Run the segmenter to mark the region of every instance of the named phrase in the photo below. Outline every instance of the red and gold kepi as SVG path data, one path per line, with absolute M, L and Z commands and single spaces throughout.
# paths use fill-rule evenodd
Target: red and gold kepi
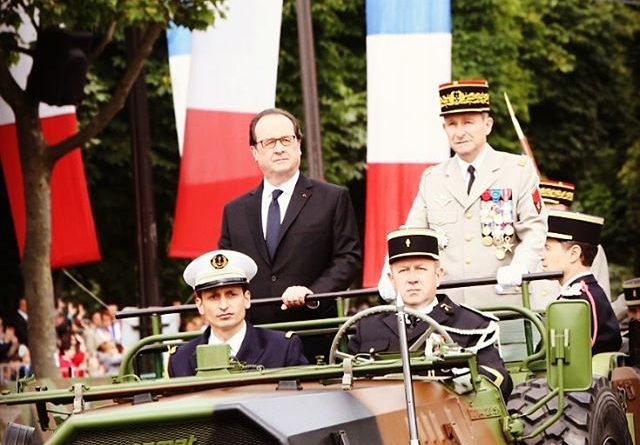
M 570 207 L 574 199 L 575 185 L 571 183 L 546 179 L 540 181 L 540 190 L 544 204 L 549 204 L 556 205 L 561 204 Z
M 490 112 L 490 99 L 488 82 L 484 80 L 461 80 L 439 85 L 439 89 L 441 116 L 455 113 L 474 112 Z
M 627 280 L 623 282 L 623 290 L 624 294 L 625 302 L 627 306 L 640 306 L 640 277 L 638 277 L 633 279 Z

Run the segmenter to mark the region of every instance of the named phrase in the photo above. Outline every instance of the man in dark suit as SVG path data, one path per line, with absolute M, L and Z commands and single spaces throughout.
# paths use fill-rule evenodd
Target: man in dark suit
M 253 324 L 311 319 L 337 316 L 335 301 L 324 302 L 314 309 L 305 306 L 305 297 L 309 294 L 345 290 L 352 284 L 361 268 L 361 252 L 358 232 L 352 204 L 348 192 L 345 188 L 307 178 L 299 172 L 301 157 L 301 133 L 297 119 L 288 112 L 278 109 L 267 109 L 258 114 L 252 121 L 250 127 L 250 146 L 253 156 L 264 175 L 264 180 L 257 188 L 225 205 L 219 248 L 237 250 L 250 256 L 258 263 L 258 273 L 248 286 L 254 298 L 283 297 L 282 309 L 276 306 L 254 306 L 248 314 Z M 308 358 L 318 354 L 326 354 L 330 341 L 304 338 Z
M 444 271 L 439 265 L 438 241 L 436 232 L 429 229 L 401 229 L 388 234 L 388 246 L 390 270 L 389 277 L 396 292 L 401 296 L 406 307 L 426 314 L 444 327 L 458 345 L 477 354 L 479 372 L 487 377 L 500 388 L 506 401 L 513 387 L 511 378 L 494 344 L 498 339 L 497 319 L 474 309 L 458 305 L 443 294 L 435 295 Z M 396 314 L 381 314 L 360 320 L 356 334 L 349 340 L 348 349 L 352 353 L 398 352 L 400 348 L 397 318 Z M 407 327 L 407 337 L 409 345 L 417 340 L 427 329 L 427 323 L 417 320 L 411 320 Z M 426 340 L 427 348 L 433 351 L 442 340 L 439 334 L 433 334 Z
M 592 313 L 592 350 L 593 354 L 604 352 L 616 352 L 621 348 L 622 340 L 618 322 L 609 300 L 604 291 L 597 281 L 590 268 L 597 253 L 604 219 L 600 217 L 575 212 L 556 210 L 549 210 L 548 225 L 549 229 L 543 253 L 542 265 L 544 269 L 554 271 L 559 270 L 564 273 L 560 280 L 561 287 L 558 299 L 583 299 L 589 303 Z
M 169 375 L 175 377 L 195 375 L 197 369 L 196 350 L 199 345 L 216 344 L 228 344 L 232 353 L 237 360 L 255 365 L 261 365 L 268 368 L 307 364 L 300 339 L 281 332 L 258 328 L 245 321 L 245 314 L 251 303 L 247 283 L 255 276 L 257 268 L 256 263 L 249 257 L 239 252 L 224 250 L 219 250 L 206 253 L 192 261 L 185 270 L 184 279 L 194 290 L 195 301 L 199 311 L 209 325 L 202 335 L 180 346 L 169 360 Z

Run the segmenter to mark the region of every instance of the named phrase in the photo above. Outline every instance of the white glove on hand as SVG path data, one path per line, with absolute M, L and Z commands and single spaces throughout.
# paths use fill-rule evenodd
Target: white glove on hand
M 519 265 L 509 265 L 498 268 L 496 278 L 498 283 L 495 287 L 497 293 L 499 294 L 512 292 L 513 288 L 522 284 L 522 276 L 528 272 L 527 269 Z
M 390 267 L 388 261 L 388 256 L 385 256 L 385 259 L 381 273 L 378 285 L 378 291 L 380 295 L 386 302 L 391 303 L 395 303 L 396 297 L 396 292 L 390 279 L 388 275 L 390 271 Z

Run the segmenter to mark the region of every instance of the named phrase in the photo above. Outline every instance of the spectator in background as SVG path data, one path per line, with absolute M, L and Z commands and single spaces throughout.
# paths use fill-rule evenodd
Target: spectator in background
M 27 305 L 27 301 L 24 297 L 19 300 L 18 309 L 12 322 L 12 325 L 15 329 L 15 333 L 18 339 L 21 344 L 28 345 L 28 322 Z
M 120 365 L 122 361 L 122 355 L 121 351 L 113 341 L 106 341 L 98 346 L 97 358 L 106 375 L 118 375 Z
M 15 356 L 18 351 L 19 346 L 19 342 L 15 332 L 14 328 L 9 326 L 5 327 L 4 322 L 2 318 L 0 318 L 0 362 L 7 362 L 11 358 Z

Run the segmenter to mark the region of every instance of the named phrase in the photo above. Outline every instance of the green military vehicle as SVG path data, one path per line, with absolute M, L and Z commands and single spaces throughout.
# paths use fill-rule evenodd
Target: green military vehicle
M 301 334 L 323 332 L 326 326 L 340 324 L 334 339 L 328 363 L 276 369 L 247 366 L 230 360 L 227 346 L 200 346 L 197 376 L 167 379 L 159 368 L 157 377 L 135 375 L 134 358 L 144 351 L 170 346 L 195 334 L 156 335 L 143 339 L 124 357 L 119 376 L 109 384 L 67 379 L 68 387 L 54 387 L 51 382 L 21 380 L 16 391 L 4 391 L 0 397 L 1 406 L 32 405 L 34 427 L 12 423 L 6 427 L 1 444 L 85 444 L 152 445 L 256 444 L 325 445 L 422 444 L 489 444 L 530 443 L 628 445 L 640 438 L 639 420 L 640 374 L 628 365 L 634 359 L 625 354 L 613 353 L 591 356 L 589 307 L 585 301 L 552 302 L 543 318 L 526 308 L 509 306 L 489 308 L 502 319 L 518 317 L 525 320 L 529 353 L 522 360 L 508 364 L 515 386 L 509 401 L 504 401 L 499 388 L 479 373 L 475 354 L 453 344 L 445 329 L 423 314 L 414 313 L 448 341 L 436 353 L 426 354 L 422 344 L 409 345 L 401 355 L 350 355 L 340 350 L 345 338 L 359 320 L 371 314 L 397 311 L 396 306 L 377 306 L 349 318 L 289 324 L 286 328 Z M 458 375 L 447 371 L 464 367 L 469 371 Z M 531 274 L 530 280 L 544 274 Z M 537 349 L 530 339 L 537 338 Z

